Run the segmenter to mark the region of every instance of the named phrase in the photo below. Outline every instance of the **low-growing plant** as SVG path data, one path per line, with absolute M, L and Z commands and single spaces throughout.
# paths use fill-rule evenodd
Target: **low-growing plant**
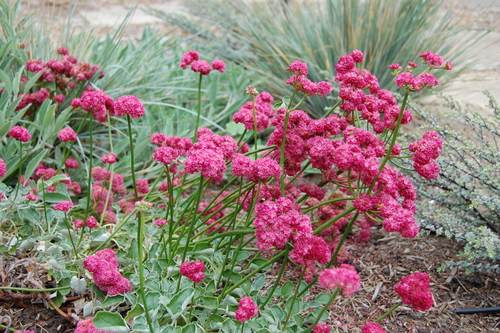
M 310 64 L 309 75 L 313 81 L 332 80 L 336 73 L 334 67 L 338 58 L 350 50 L 362 49 L 367 56 L 365 67 L 377 76 L 383 89 L 395 88 L 391 75 L 385 70 L 388 63 L 407 61 L 412 58 L 414 49 L 431 49 L 465 68 L 465 64 L 471 64 L 468 50 L 479 40 L 487 34 L 488 30 L 469 29 L 464 23 L 465 13 L 445 2 L 437 0 L 373 0 L 368 2 L 361 0 L 327 0 L 311 1 L 307 0 L 281 1 L 234 1 L 229 3 L 216 0 L 191 0 L 187 7 L 191 14 L 185 18 L 155 10 L 150 10 L 166 21 L 188 31 L 193 36 L 191 40 L 198 41 L 198 48 L 228 60 L 241 62 L 250 70 L 258 73 L 263 80 L 261 87 L 279 98 L 292 95 L 291 88 L 279 84 L 287 79 L 284 69 L 293 61 L 298 59 Z M 313 95 L 300 107 L 320 118 L 332 101 Z M 455 71 L 450 75 L 455 75 L 460 71 Z
M 360 278 L 355 268 L 348 264 L 349 256 L 346 245 L 369 240 L 372 226 L 380 222 L 388 232 L 399 232 L 404 237 L 417 237 L 419 228 L 414 219 L 416 192 L 410 180 L 398 171 L 399 161 L 411 157 L 416 171 L 427 179 L 437 178 L 440 170 L 434 159 L 439 156 L 442 142 L 436 132 L 430 131 L 406 148 L 398 144 L 401 126 L 410 122 L 413 115 L 405 108 L 410 94 L 439 84 L 431 73 L 415 74 L 417 65 L 410 62 L 406 70 L 396 64 L 390 65 L 398 86 L 405 91 L 401 106 L 389 91 L 381 89 L 375 76 L 360 67 L 365 55 L 356 50 L 340 58 L 336 66 L 341 101 L 331 107 L 324 118 L 314 120 L 298 107 L 311 96 L 327 96 L 333 91 L 330 83 L 309 81 L 307 64 L 296 60 L 286 68 L 290 76 L 286 83 L 293 88 L 293 94 L 275 104 L 272 95 L 248 85 L 246 92 L 249 99 L 235 114 L 229 127 L 235 136 L 217 134 L 195 121 L 192 125 L 197 132 L 186 137 L 142 131 L 140 122 L 149 112 L 136 96 L 127 94 L 115 98 L 98 89 L 89 88 L 71 100 L 69 109 L 88 129 L 88 138 L 81 138 L 79 130 L 66 127 L 60 130 L 51 147 L 44 140 L 46 128 L 15 110 L 19 100 L 13 92 L 20 83 L 5 75 L 2 79 L 4 107 L 10 111 L 1 121 L 3 150 L 0 155 L 0 177 L 10 181 L 0 183 L 2 251 L 12 254 L 29 250 L 46 268 L 57 286 L 49 288 L 21 285 L 0 288 L 22 292 L 51 292 L 51 306 L 58 308 L 70 292 L 87 299 L 81 313 L 74 314 L 79 321 L 75 332 L 85 332 L 91 329 L 109 332 L 329 332 L 328 307 L 340 295 L 348 296 L 360 289 Z M 374 322 L 365 323 L 362 332 L 383 332 L 379 322 L 404 302 L 417 310 L 427 310 L 433 305 L 429 275 L 416 272 L 404 278 L 394 289 L 403 300 Z M 185 72 L 198 77 L 196 120 L 202 119 L 202 86 L 205 78 L 225 72 L 225 64 L 217 59 L 211 65 L 194 50 L 183 55 L 179 65 Z M 427 70 L 452 69 L 439 55 L 424 51 L 420 56 Z M 304 176 L 311 168 L 322 175 L 314 183 L 306 182 Z M 46 153 L 35 158 L 31 150 L 43 144 Z M 16 76 L 35 77 L 26 65 Z M 60 122 L 60 113 L 45 113 L 43 117 Z M 271 133 L 263 145 L 258 134 L 268 129 Z M 43 107 L 56 109 L 48 99 L 34 113 L 40 114 Z M 311 288 L 318 284 L 325 292 L 310 296 Z M 83 141 L 87 149 L 72 149 Z M 120 129 L 111 123 L 123 123 Z
M 425 122 L 425 128 L 437 131 L 444 140 L 444 152 L 438 162 L 442 171 L 440 177 L 424 184 L 419 178 L 411 177 L 422 199 L 422 207 L 426 207 L 417 215 L 420 223 L 425 229 L 465 243 L 464 249 L 457 260 L 444 263 L 442 268 L 458 267 L 464 269 L 468 273 L 478 270 L 500 272 L 500 210 L 499 191 L 500 187 L 498 176 L 499 168 L 498 164 L 500 135 L 500 115 L 498 106 L 493 97 L 489 95 L 490 101 L 489 106 L 492 112 L 478 112 L 462 105 L 449 97 L 444 97 L 445 105 L 449 111 L 440 115 L 432 113 L 422 108 L 416 108 L 416 112 Z M 437 119 L 446 119 L 446 125 L 440 125 Z

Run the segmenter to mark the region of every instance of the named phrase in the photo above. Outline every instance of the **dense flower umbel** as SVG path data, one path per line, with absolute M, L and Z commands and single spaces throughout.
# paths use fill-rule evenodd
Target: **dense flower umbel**
M 108 95 L 104 94 L 103 90 L 98 90 L 94 91 L 87 91 L 83 92 L 81 98 L 76 98 L 71 101 L 71 105 L 75 108 L 80 107 L 84 110 L 91 113 L 99 122 L 103 123 L 107 121 L 108 114 L 112 116 L 114 113 L 114 101 L 112 97 Z
M 276 112 L 273 109 L 272 103 L 274 99 L 268 92 L 263 92 L 255 96 L 253 103 L 250 101 L 245 103 L 233 116 L 233 121 L 236 123 L 242 123 L 247 130 L 255 130 L 259 133 L 268 128 L 271 123 L 271 119 L 275 116 Z
M 67 127 L 58 132 L 58 138 L 62 141 L 66 142 L 71 141 L 76 141 L 77 139 L 77 135 L 75 131 L 71 128 L 69 127 Z
M 432 295 L 430 288 L 430 276 L 426 273 L 419 273 L 419 272 L 407 276 L 401 279 L 401 282 L 396 285 L 394 289 L 399 294 L 402 299 L 403 303 L 410 305 L 413 309 L 423 311 L 429 310 L 432 306 L 433 302 Z
M 425 132 L 421 140 L 414 142 L 409 146 L 409 150 L 415 154 L 412 157 L 414 162 L 413 166 L 420 175 L 427 179 L 436 179 L 440 172 L 438 164 L 434 161 L 439 157 L 443 143 L 437 132 L 433 131 L 429 131 Z
M 198 260 L 199 261 L 193 261 L 181 263 L 180 270 L 181 275 L 182 275 L 188 278 L 192 281 L 196 283 L 201 282 L 204 278 L 204 274 L 205 264 L 202 262 Z
M 118 263 L 115 252 L 110 249 L 104 249 L 86 258 L 83 265 L 91 272 L 94 273 L 94 282 L 99 288 L 110 296 L 128 292 L 132 289 L 130 281 L 123 277 L 118 270 Z
M 317 324 L 313 329 L 313 333 L 330 333 L 331 331 L 331 329 L 329 325 L 323 324 Z
M 27 129 L 20 126 L 13 126 L 9 131 L 10 136 L 13 138 L 18 140 L 22 142 L 27 142 L 31 139 L 31 135 Z
M 386 332 L 378 323 L 374 322 L 367 322 L 362 328 L 362 333 L 386 333 Z
M 114 115 L 121 116 L 128 115 L 132 118 L 138 118 L 142 117 L 145 113 L 145 109 L 143 105 L 136 96 L 130 95 L 125 95 L 127 96 L 122 96 L 116 99 L 114 103 Z
M 82 320 L 79 321 L 75 330 L 74 333 L 112 333 L 108 331 L 103 331 L 96 328 L 93 324 L 93 318 L 94 317 Z
M 350 265 L 346 264 L 342 264 L 339 268 L 333 269 L 326 269 L 320 274 L 319 278 L 319 282 L 322 287 L 332 289 L 339 287 L 343 289 L 344 296 L 349 296 L 360 289 L 360 278 L 354 267 Z
M 290 65 L 286 70 L 295 73 L 286 81 L 286 85 L 287 84 L 293 85 L 296 91 L 300 91 L 310 96 L 314 95 L 318 95 L 321 97 L 331 93 L 332 89 L 331 85 L 326 81 L 316 83 L 311 81 L 304 76 L 308 74 L 307 64 L 301 62 L 297 60 Z
M 73 209 L 74 204 L 70 201 L 61 201 L 54 206 L 54 210 L 57 210 L 62 211 L 65 213 L 67 213 L 72 207 Z
M 243 322 L 247 321 L 258 313 L 258 306 L 253 302 L 252 298 L 248 297 L 243 297 L 240 301 L 238 305 L 238 309 L 235 312 L 235 319 L 241 322 Z
M 187 69 L 187 67 L 191 66 L 191 71 L 198 72 L 202 75 L 208 75 L 211 71 L 211 69 L 217 70 L 222 73 L 227 69 L 223 61 L 219 60 L 214 60 L 212 63 L 212 67 L 206 60 L 200 60 L 199 53 L 196 51 L 192 50 L 185 53 L 182 58 L 179 66 L 183 69 Z
M 1 157 L 0 159 L 0 178 L 3 178 L 5 175 L 7 171 L 6 165 L 3 159 Z

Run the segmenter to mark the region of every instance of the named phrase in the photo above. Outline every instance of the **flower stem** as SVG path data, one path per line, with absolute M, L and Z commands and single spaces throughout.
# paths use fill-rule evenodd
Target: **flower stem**
M 378 323 L 382 320 L 388 316 L 395 310 L 404 303 L 402 302 L 400 302 L 394 306 L 378 318 L 374 321 L 377 323 Z
M 131 172 L 133 187 L 134 191 L 135 201 L 137 201 L 139 196 L 138 193 L 135 175 L 134 160 L 135 162 L 134 153 L 134 148 L 132 134 L 131 123 L 131 119 L 129 114 L 127 114 L 128 132 L 129 139 L 130 143 L 131 165 Z
M 139 292 L 141 296 L 147 322 L 149 327 L 150 333 L 154 333 L 154 332 L 146 300 L 145 290 L 145 284 L 143 266 L 143 226 L 144 228 L 143 219 L 143 212 L 141 211 L 138 215 L 138 228 L 137 235 L 138 257 L 138 261 L 139 277 L 140 283 Z
M 196 124 L 193 141 L 194 143 L 196 140 L 196 135 L 198 131 L 200 122 L 201 110 L 201 88 L 203 75 L 200 73 L 198 85 L 198 96 L 197 113 Z
M 302 333 L 306 333 L 311 331 L 321 320 L 321 319 L 323 315 L 327 310 L 327 309 L 331 304 L 334 300 L 338 294 L 341 288 L 342 287 L 337 287 L 334 292 L 331 296 L 330 300 L 324 306 L 318 315 L 318 316 L 313 324 L 302 332 Z

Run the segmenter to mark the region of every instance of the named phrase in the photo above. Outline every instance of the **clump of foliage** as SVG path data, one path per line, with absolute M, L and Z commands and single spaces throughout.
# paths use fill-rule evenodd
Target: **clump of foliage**
M 459 256 L 459 260 L 445 263 L 442 268 L 456 267 L 463 268 L 469 273 L 476 270 L 500 272 L 500 182 L 499 178 L 500 136 L 500 111 L 494 98 L 488 94 L 490 100 L 489 109 L 493 112 L 474 111 L 445 96 L 448 111 L 445 115 L 446 125 L 438 124 L 438 115 L 417 107 L 417 112 L 427 124 L 426 128 L 431 128 L 438 132 L 444 141 L 443 153 L 437 161 L 442 171 L 440 178 L 424 183 L 416 177 L 411 177 L 418 190 L 424 208 L 418 216 L 418 220 L 424 228 L 458 241 L 464 242 L 465 248 Z
M 358 0 L 284 1 L 262 1 L 248 2 L 242 1 L 222 2 L 215 0 L 191 0 L 187 8 L 191 8 L 190 19 L 154 11 L 158 16 L 188 31 L 198 40 L 199 48 L 228 59 L 242 62 L 246 68 L 262 76 L 262 87 L 277 97 L 291 95 L 291 90 L 279 84 L 288 78 L 283 73 L 288 64 L 298 59 L 312 65 L 309 76 L 315 81 L 330 80 L 336 75 L 335 69 L 336 59 L 354 49 L 363 50 L 369 59 L 364 66 L 377 76 L 382 87 L 388 89 L 395 88 L 387 65 L 395 62 L 414 61 L 413 50 L 432 50 L 450 60 L 463 65 L 467 62 L 466 51 L 489 31 L 483 30 L 467 31 L 462 21 L 463 16 L 454 8 L 444 9 L 443 2 L 438 0 L 380 0 L 368 1 Z M 301 107 L 319 117 L 331 101 L 312 96 Z M 191 17 L 200 18 L 201 23 Z M 435 73 L 439 78 L 443 73 Z

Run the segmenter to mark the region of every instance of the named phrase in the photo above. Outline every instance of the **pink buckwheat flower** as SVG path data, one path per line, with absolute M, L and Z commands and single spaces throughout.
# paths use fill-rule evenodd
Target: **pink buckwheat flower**
M 307 64 L 302 62 L 298 60 L 296 60 L 285 70 L 290 71 L 297 75 L 307 75 L 308 73 L 308 68 Z
M 31 193 L 26 195 L 26 199 L 32 201 L 36 201 L 40 198 L 35 194 Z
M 165 135 L 161 133 L 153 133 L 151 136 L 151 143 L 158 146 L 162 146 L 165 142 L 167 138 L 166 135 Z
M 226 69 L 226 67 L 223 61 L 219 60 L 214 60 L 212 63 L 212 67 L 214 70 L 218 70 L 219 72 L 224 73 Z
M 108 295 L 113 296 L 124 293 L 129 292 L 132 288 L 130 281 L 122 276 L 118 270 L 118 263 L 115 252 L 110 249 L 106 249 L 99 251 L 85 259 L 84 264 L 85 268 L 94 274 L 94 282 L 102 291 L 107 292 Z
M 95 217 L 91 216 L 90 216 L 86 219 L 85 224 L 90 228 L 97 228 L 99 226 L 97 221 Z
M 329 325 L 325 324 L 317 324 L 313 329 L 313 333 L 330 333 L 331 331 L 331 329 Z
M 184 69 L 185 69 L 195 61 L 199 60 L 199 55 L 197 51 L 192 50 L 187 52 L 183 55 L 183 56 L 180 63 L 180 67 Z
M 63 94 L 59 94 L 57 95 L 53 97 L 55 98 L 53 98 L 55 102 L 59 103 L 63 103 L 65 100 L 65 96 Z
M 178 151 L 170 147 L 161 146 L 163 147 L 160 147 L 155 150 L 153 159 L 156 161 L 165 165 L 169 165 L 179 156 Z
M 386 332 L 378 323 L 374 322 L 367 322 L 362 328 L 362 333 L 386 333 Z
M 116 163 L 117 159 L 115 154 L 113 153 L 110 153 L 106 154 L 101 157 L 101 161 L 106 164 L 112 164 Z
M 74 204 L 70 201 L 61 201 L 54 206 L 54 210 L 62 211 L 65 213 L 67 213 L 72 207 L 73 209 Z
M 9 133 L 12 138 L 20 140 L 22 142 L 27 142 L 31 139 L 31 135 L 27 129 L 20 126 L 15 126 L 10 129 Z
M 194 282 L 197 283 L 201 282 L 204 278 L 204 274 L 205 264 L 199 260 L 197 261 L 185 262 L 181 264 L 180 268 L 180 272 L 181 274 L 189 279 Z
M 443 58 L 439 55 L 428 51 L 419 55 L 420 58 L 423 58 L 423 63 L 428 65 L 428 66 L 432 68 L 437 67 L 441 67 L 443 64 Z
M 112 333 L 108 331 L 103 331 L 96 328 L 93 324 L 93 318 L 94 317 L 82 320 L 79 321 L 75 330 L 74 333 Z
M 327 288 L 333 289 L 338 287 L 342 288 L 345 296 L 349 296 L 360 289 L 360 278 L 354 267 L 350 265 L 346 264 L 342 264 L 339 268 L 333 269 L 326 269 L 320 274 L 319 278 L 319 282 L 322 287 Z
M 159 219 L 155 220 L 154 224 L 158 226 L 159 227 L 163 226 L 164 225 L 168 224 L 167 220 L 163 219 Z
M 139 179 L 136 179 L 136 186 L 139 194 L 145 194 L 149 192 L 149 184 L 147 179 L 143 178 Z
M 240 301 L 238 305 L 238 309 L 235 312 L 235 319 L 241 322 L 245 322 L 249 320 L 253 316 L 257 315 L 258 311 L 258 306 L 253 302 L 252 298 L 248 297 L 243 297 Z
M 430 278 L 428 274 L 424 273 L 415 273 L 405 277 L 401 279 L 401 282 L 396 285 L 395 288 L 396 293 L 398 293 L 404 303 L 409 305 L 415 310 L 425 311 L 431 308 L 433 303 L 432 294 L 430 290 Z
M 122 96 L 115 100 L 114 105 L 114 114 L 118 116 L 123 116 L 128 114 L 132 118 L 138 118 L 142 117 L 145 113 L 145 109 L 143 105 L 136 96 L 130 95 L 125 95 L 127 96 Z
M 3 178 L 5 175 L 7 171 L 6 165 L 3 159 L 1 157 L 0 159 L 0 178 Z
M 191 65 L 191 70 L 195 72 L 200 72 L 201 75 L 207 75 L 210 73 L 211 69 L 210 65 L 207 61 L 203 60 L 195 60 Z
M 71 141 L 76 141 L 77 139 L 77 135 L 75 131 L 71 128 L 69 127 L 67 127 L 58 132 L 58 138 L 62 141 L 66 142 Z
M 85 221 L 78 219 L 74 221 L 74 224 L 75 228 L 79 229 L 80 228 L 84 227 L 85 225 Z
M 448 61 L 443 65 L 443 69 L 450 70 L 454 69 L 453 68 L 452 63 L 449 61 Z

